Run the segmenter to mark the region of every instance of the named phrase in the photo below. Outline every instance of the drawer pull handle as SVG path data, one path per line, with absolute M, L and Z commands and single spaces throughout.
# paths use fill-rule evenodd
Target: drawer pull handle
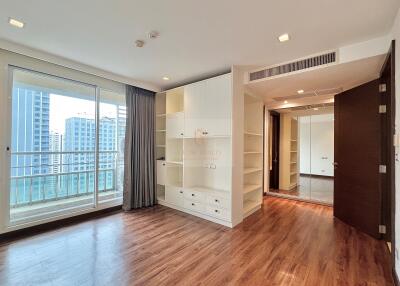
M 183 194 L 183 191 L 179 191 L 179 193 Z
M 219 200 L 217 199 L 214 200 L 216 201 L 214 202 L 219 203 Z
M 195 204 L 193 203 L 190 205 L 195 206 Z
M 194 196 L 196 195 L 192 193 L 191 196 L 195 197 Z
M 219 213 L 219 210 L 215 210 L 215 213 Z

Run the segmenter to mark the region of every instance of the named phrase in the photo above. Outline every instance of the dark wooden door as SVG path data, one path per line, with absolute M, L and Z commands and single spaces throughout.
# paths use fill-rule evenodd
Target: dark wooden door
M 335 167 L 334 190 L 334 216 L 346 223 L 374 237 L 379 238 L 379 227 L 381 219 L 381 186 L 379 170 L 381 149 L 381 125 L 379 109 L 380 102 L 379 91 L 379 80 L 375 80 L 335 96 Z
M 279 147 L 280 125 L 280 114 L 276 112 L 272 111 L 271 112 L 270 114 L 271 118 L 271 125 L 270 123 L 271 131 L 271 155 L 270 153 L 271 158 L 270 179 L 270 188 L 273 189 L 279 189 Z
M 386 105 L 386 115 L 381 117 L 381 124 L 382 130 L 381 135 L 382 141 L 381 158 L 381 162 L 386 165 L 386 175 L 381 176 L 382 196 L 382 209 L 383 215 L 381 223 L 386 226 L 386 231 L 383 235 L 383 239 L 392 243 L 392 249 L 395 249 L 394 229 L 395 191 L 395 183 L 394 179 L 395 175 L 395 151 L 392 138 L 395 134 L 395 116 L 396 118 L 395 103 L 395 41 L 392 41 L 391 47 L 387 55 L 386 60 L 381 71 L 380 83 L 386 88 L 381 88 L 380 96 L 381 100 L 381 105 Z M 393 251 L 391 255 L 395 255 Z

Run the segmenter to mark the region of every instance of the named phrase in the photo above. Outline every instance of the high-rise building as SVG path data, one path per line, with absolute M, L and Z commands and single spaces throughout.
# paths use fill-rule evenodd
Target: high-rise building
M 50 173 L 53 174 L 57 174 L 61 172 L 62 171 L 61 162 L 62 161 L 61 154 L 59 154 L 62 150 L 62 135 L 57 132 L 54 132 L 50 131 L 50 135 L 49 142 L 50 147 L 49 148 L 52 153 L 50 156 Z
M 94 188 L 95 152 L 96 133 L 95 130 L 95 120 L 81 117 L 73 117 L 66 120 L 65 125 L 64 146 L 63 151 L 73 153 L 65 155 L 63 161 L 63 172 L 80 172 L 79 178 L 76 176 L 71 176 L 69 180 L 73 182 L 70 188 L 69 192 L 78 193 L 91 192 Z M 116 143 L 116 119 L 104 117 L 100 119 L 99 138 L 99 191 L 113 189 L 115 176 L 114 171 Z
M 46 174 L 49 170 L 49 155 L 43 154 L 26 154 L 26 152 L 43 152 L 49 151 L 49 113 L 50 95 L 40 87 L 18 83 L 14 83 L 12 94 L 12 141 L 11 145 L 12 155 L 11 161 L 12 167 L 11 172 L 11 176 L 21 178 L 17 180 L 12 180 L 11 201 L 15 200 L 15 196 L 18 196 L 18 202 L 28 201 L 30 195 L 33 200 L 40 197 L 40 180 L 32 180 L 24 177 L 33 175 Z M 15 154 L 19 152 L 25 152 L 23 155 Z

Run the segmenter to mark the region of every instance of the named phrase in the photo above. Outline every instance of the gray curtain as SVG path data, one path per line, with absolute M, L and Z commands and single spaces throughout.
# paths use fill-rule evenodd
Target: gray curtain
M 128 211 L 134 209 L 153 206 L 156 202 L 155 154 L 155 146 L 154 142 L 155 132 L 155 113 L 154 109 L 155 101 L 155 93 L 147 90 L 127 85 L 126 90 L 127 116 L 126 126 L 125 149 L 124 189 L 123 204 L 123 210 Z

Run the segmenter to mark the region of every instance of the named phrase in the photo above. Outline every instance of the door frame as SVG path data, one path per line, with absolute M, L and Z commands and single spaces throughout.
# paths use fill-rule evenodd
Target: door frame
M 395 51 L 396 43 L 394 39 L 392 41 L 384 63 L 380 72 L 380 79 L 382 79 L 387 69 L 390 68 L 390 91 L 383 100 L 382 104 L 385 104 L 387 112 L 384 124 L 385 124 L 385 131 L 388 136 L 382 147 L 388 162 L 381 162 L 386 164 L 385 190 L 389 196 L 390 202 L 390 221 L 386 221 L 385 207 L 382 208 L 382 224 L 390 223 L 391 233 L 390 239 L 391 245 L 391 257 L 394 277 L 398 278 L 395 271 L 395 248 L 396 250 L 395 241 L 395 210 L 396 206 L 395 193 L 396 193 L 395 186 L 395 147 L 392 139 L 395 133 L 395 126 L 396 110 L 395 97 L 396 93 L 395 86 L 395 70 L 396 66 L 395 59 Z
M 276 147 L 277 151 L 277 157 L 276 170 L 274 170 L 276 176 L 278 188 L 279 190 L 279 169 L 280 161 L 279 163 L 280 155 L 280 124 L 280 115 L 278 112 L 270 110 L 268 115 L 269 115 L 271 120 L 270 125 L 271 127 L 272 125 L 272 130 L 269 130 L 271 137 L 271 146 L 268 147 L 272 149 L 273 152 L 274 145 Z M 275 164 L 271 163 L 271 166 L 268 165 L 269 180 L 268 185 L 269 189 L 271 189 L 271 185 L 272 179 L 270 167 L 273 168 Z M 274 126 L 274 122 L 273 117 L 277 117 L 276 126 Z M 273 154 L 270 155 L 273 157 Z M 270 159 L 273 161 L 273 158 Z M 269 159 L 268 162 L 269 164 Z M 269 149 L 268 152 L 269 153 Z

